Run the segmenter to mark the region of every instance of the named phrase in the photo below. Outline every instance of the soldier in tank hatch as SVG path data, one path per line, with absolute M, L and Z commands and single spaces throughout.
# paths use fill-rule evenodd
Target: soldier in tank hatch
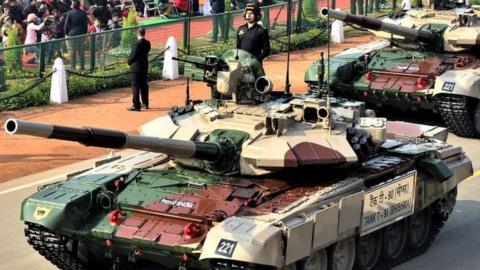
M 260 8 L 252 3 L 248 3 L 244 15 L 245 19 L 247 23 L 239 27 L 237 33 L 237 49 L 241 49 L 246 51 L 250 53 L 256 57 L 261 63 L 270 53 L 270 40 L 268 30 L 264 27 L 258 23 L 262 16 L 260 10 Z

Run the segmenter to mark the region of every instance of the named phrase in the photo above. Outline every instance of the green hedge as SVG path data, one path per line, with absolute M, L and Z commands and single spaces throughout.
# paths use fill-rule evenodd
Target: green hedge
M 50 77 L 33 89 L 16 97 L 3 100 L 1 99 L 5 97 L 11 96 L 27 88 L 32 83 L 25 83 L 21 85 L 15 85 L 11 86 L 9 91 L 1 93 L 0 92 L 0 110 L 10 110 L 19 109 L 27 107 L 45 105 L 49 103 L 51 81 Z M 131 84 L 130 77 L 131 76 L 127 75 L 105 79 L 91 78 L 70 74 L 67 78 L 67 83 L 69 98 L 71 99 L 100 92 L 104 90 L 128 86 Z M 114 70 L 106 71 L 101 71 L 88 75 L 106 76 L 116 74 L 124 73 L 128 71 L 128 66 L 124 65 Z M 161 78 L 162 70 L 161 65 L 151 65 L 149 72 L 149 80 L 156 80 Z

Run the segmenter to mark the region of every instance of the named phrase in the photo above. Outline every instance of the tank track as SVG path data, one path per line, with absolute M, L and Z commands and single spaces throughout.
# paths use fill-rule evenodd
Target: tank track
M 429 234 L 425 244 L 421 248 L 413 250 L 405 249 L 402 255 L 397 259 L 393 261 L 380 261 L 374 269 L 377 270 L 386 270 L 391 269 L 420 255 L 426 252 L 430 247 L 433 243 L 436 238 L 447 221 L 450 215 L 445 216 L 441 215 L 439 211 L 435 209 L 437 207 L 433 207 L 432 212 L 431 226 Z M 438 204 L 438 202 L 435 203 Z
M 475 126 L 475 107 L 477 101 L 468 97 L 455 95 L 440 95 L 436 97 L 436 105 L 439 112 L 442 118 L 447 125 L 450 131 L 459 136 L 466 137 L 476 137 L 480 136 L 480 135 Z
M 68 243 L 68 239 L 62 236 L 50 232 L 38 225 L 26 223 L 25 234 L 28 243 L 45 258 L 60 269 L 65 270 L 89 270 L 76 255 L 72 254 L 67 245 Z
M 445 224 L 448 218 L 441 217 L 440 215 L 433 214 L 432 219 L 431 230 L 428 237 L 427 242 L 422 248 L 414 250 L 405 250 L 401 256 L 397 260 L 386 262 L 384 261 L 379 263 L 374 269 L 377 270 L 386 270 L 391 269 L 418 256 L 422 254 L 427 251 L 438 235 Z

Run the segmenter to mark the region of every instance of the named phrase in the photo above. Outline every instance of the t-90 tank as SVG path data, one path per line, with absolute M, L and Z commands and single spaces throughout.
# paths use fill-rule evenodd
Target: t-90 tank
M 241 55 L 226 62 L 223 58 L 189 61 L 190 74 L 204 74 L 203 78 L 211 85 L 216 98 L 174 108 L 168 115 L 160 117 L 142 126 L 139 135 L 97 128 L 77 128 L 10 119 L 5 124 L 6 132 L 79 142 L 87 146 L 137 149 L 133 154 L 81 172 L 73 172 L 66 180 L 40 187 L 38 192 L 25 199 L 22 205 L 21 217 L 26 225 L 25 233 L 31 246 L 60 269 L 293 269 L 368 269 L 391 266 L 422 252 L 429 246 L 447 219 L 455 204 L 457 184 L 472 174 L 472 164 L 461 148 L 446 143 L 447 129 L 399 122 L 390 122 L 365 110 L 364 103 L 333 98 L 322 99 L 309 95 L 292 95 L 270 91 L 272 85 L 261 69 L 256 74 L 250 65 L 256 61 L 248 53 L 234 51 L 232 55 Z M 248 57 L 249 64 L 242 64 L 241 58 Z
M 460 136 L 469 137 L 480 137 L 480 86 L 479 59 L 473 52 L 478 47 L 480 26 L 477 16 L 474 12 L 462 12 L 448 15 L 448 19 L 440 16 L 424 19 L 407 27 L 367 17 L 348 14 L 339 11 L 323 9 L 322 14 L 326 16 L 372 30 L 377 36 L 389 38 L 389 40 L 380 40 L 349 49 L 330 58 L 328 71 L 321 74 L 321 60 L 307 70 L 305 80 L 309 85 L 310 91 L 314 92 L 325 91 L 328 80 L 330 90 L 337 95 L 357 99 L 378 106 L 391 106 L 405 111 L 423 109 L 438 112 L 451 131 Z M 319 84 L 319 78 L 323 83 Z
M 408 10 L 398 10 L 389 14 L 386 18 L 382 19 L 383 22 L 391 23 L 406 27 L 418 29 L 425 24 L 437 23 L 450 24 L 455 24 L 461 14 L 476 14 L 480 11 L 478 6 L 470 6 L 463 1 L 447 0 L 423 0 L 418 2 L 418 6 L 412 8 Z M 383 35 L 386 39 L 390 37 L 387 33 L 375 33 L 376 35 L 381 36 Z

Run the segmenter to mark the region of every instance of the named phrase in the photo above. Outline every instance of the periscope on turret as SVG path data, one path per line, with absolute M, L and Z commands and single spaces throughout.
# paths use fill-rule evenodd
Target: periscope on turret
M 462 148 L 446 143 L 448 133 L 446 128 L 391 121 L 377 117 L 360 102 L 326 96 L 288 94 L 276 92 L 262 69 L 255 70 L 256 62 L 248 53 L 234 50 L 219 58 L 208 58 L 190 63 L 202 69 L 202 79 L 212 88 L 212 98 L 183 107 L 174 107 L 171 112 L 141 126 L 139 135 L 98 128 L 78 128 L 12 119 L 6 120 L 5 129 L 10 136 L 21 134 L 76 142 L 95 147 L 137 149 L 133 154 L 82 172 L 73 172 L 63 181 L 43 186 L 22 202 L 21 218 L 26 224 L 25 234 L 29 244 L 43 256 L 61 269 L 93 269 L 101 265 L 105 269 L 233 269 L 332 269 L 341 262 L 342 269 L 349 270 L 355 265 L 364 269 L 399 264 L 405 256 L 418 255 L 430 245 L 455 206 L 457 185 L 472 174 L 472 165 Z M 408 241 L 410 245 L 395 245 L 399 240 Z M 391 235 L 395 232 L 393 238 L 382 238 L 383 234 Z M 370 250 L 362 249 L 368 242 Z

